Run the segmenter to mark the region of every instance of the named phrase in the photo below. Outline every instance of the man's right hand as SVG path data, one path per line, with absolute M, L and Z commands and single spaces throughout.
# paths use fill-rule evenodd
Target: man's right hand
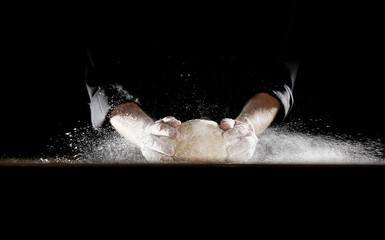
M 233 163 L 244 163 L 252 157 L 255 151 L 258 140 L 257 136 L 255 134 L 253 126 L 247 122 L 243 122 L 228 118 L 224 118 L 220 124 L 220 128 L 224 131 L 222 135 L 224 139 L 228 145 L 226 150 L 228 155 L 227 161 Z
M 169 116 L 155 122 L 147 125 L 141 139 L 141 149 L 142 153 L 146 159 L 151 162 L 173 161 L 173 158 L 175 154 L 176 142 L 175 140 L 181 136 L 177 128 L 182 123 L 173 117 Z

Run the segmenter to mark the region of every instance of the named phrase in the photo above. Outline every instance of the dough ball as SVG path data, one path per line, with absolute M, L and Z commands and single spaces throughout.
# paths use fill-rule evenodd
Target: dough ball
M 223 138 L 222 135 L 223 130 L 221 130 L 216 122 L 209 120 L 195 119 L 184 122 L 179 126 L 179 130 L 181 135 L 176 142 L 176 148 L 175 161 L 192 162 L 214 163 L 225 162 L 227 158 L 226 147 L 226 143 Z

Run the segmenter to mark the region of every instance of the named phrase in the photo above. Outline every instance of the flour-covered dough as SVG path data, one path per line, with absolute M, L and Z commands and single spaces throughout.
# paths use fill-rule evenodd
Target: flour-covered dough
M 221 130 L 216 122 L 209 120 L 198 119 L 194 119 L 182 123 L 178 128 L 181 135 L 176 142 L 176 148 L 175 161 L 191 162 L 218 163 L 226 161 L 227 157 L 226 148 L 226 143 L 223 138 L 222 135 L 223 130 Z

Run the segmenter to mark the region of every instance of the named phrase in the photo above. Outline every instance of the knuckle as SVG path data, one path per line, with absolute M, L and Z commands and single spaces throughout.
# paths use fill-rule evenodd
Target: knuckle
M 247 126 L 250 132 L 253 133 L 254 133 L 254 128 L 251 124 L 247 123 Z
M 229 118 L 224 118 L 220 121 L 223 122 L 233 121 L 233 119 Z
M 156 122 L 152 124 L 148 127 L 152 130 L 150 131 L 157 131 L 160 127 L 162 123 L 160 122 Z
M 248 136 L 244 138 L 245 144 L 246 144 L 250 147 L 253 147 L 255 145 L 255 141 L 253 137 L 249 136 Z
M 220 121 L 220 125 L 228 125 L 229 128 L 232 128 L 234 125 L 234 120 L 229 118 L 225 118 Z
M 254 155 L 255 149 L 249 149 L 247 152 L 247 158 L 249 159 Z
M 162 136 L 169 136 L 173 129 L 168 125 L 164 123 L 155 123 L 151 129 L 151 133 L 155 135 Z
M 160 119 L 154 122 L 157 123 L 161 123 L 165 120 L 164 119 L 165 118 Z
M 236 125 L 234 128 L 238 134 L 239 135 L 244 135 L 248 133 L 249 132 L 247 128 L 244 124 L 238 124 L 240 125 Z
M 230 146 L 226 148 L 226 150 L 228 157 L 232 157 L 235 153 L 234 149 L 235 151 L 234 145 L 230 145 Z
M 165 123 L 175 120 L 176 119 L 172 116 L 167 116 L 165 117 L 161 120 Z
M 160 151 L 164 154 L 168 156 L 172 156 L 175 155 L 175 147 L 171 145 L 167 144 L 163 145 L 162 144 L 161 150 L 163 151 Z
M 175 153 L 175 146 L 172 145 L 174 144 L 169 143 L 163 139 L 155 137 L 152 137 L 143 142 L 144 149 L 148 148 L 147 149 L 155 152 L 164 154 L 169 156 L 173 156 Z
M 152 135 L 147 135 L 143 138 L 142 139 L 142 145 L 148 148 L 152 148 L 150 147 L 154 144 L 153 143 L 154 140 Z

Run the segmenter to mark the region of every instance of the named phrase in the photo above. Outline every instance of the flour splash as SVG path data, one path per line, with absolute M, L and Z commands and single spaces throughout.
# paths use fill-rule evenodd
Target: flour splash
M 292 122 L 281 126 L 272 126 L 259 136 L 259 141 L 254 156 L 250 159 L 248 163 L 253 164 L 385 164 L 383 139 L 376 139 L 365 137 L 357 138 L 346 135 L 326 132 L 321 133 L 315 129 L 311 129 L 300 122 Z M 125 163 L 145 163 L 147 162 L 141 153 L 139 148 L 135 146 L 125 139 L 112 129 L 100 130 L 95 130 L 89 125 L 76 128 L 69 132 L 57 137 L 49 148 L 52 156 L 40 158 L 41 162 L 84 163 Z

